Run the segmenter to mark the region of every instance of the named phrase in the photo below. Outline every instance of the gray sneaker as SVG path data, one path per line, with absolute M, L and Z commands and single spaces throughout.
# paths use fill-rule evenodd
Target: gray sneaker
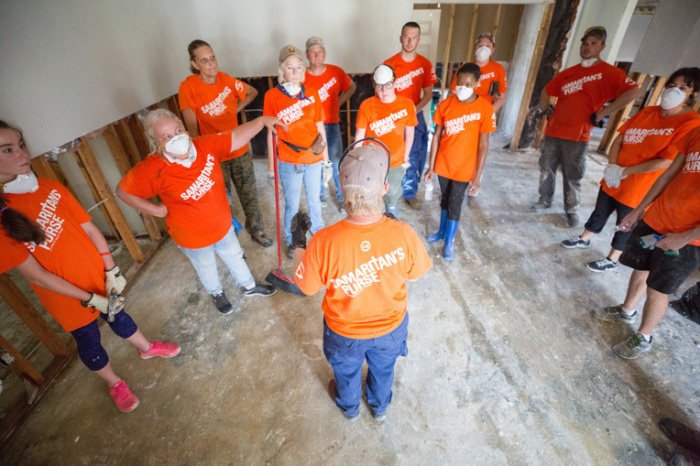
M 637 333 L 630 337 L 625 341 L 618 344 L 613 347 L 614 352 L 619 356 L 626 359 L 636 359 L 641 353 L 649 351 L 651 349 L 653 341 L 653 335 L 648 343 L 641 333 Z
M 588 248 L 590 245 L 590 240 L 586 241 L 579 236 L 577 236 L 560 242 L 561 246 L 568 249 L 575 248 Z
M 274 295 L 276 291 L 276 288 L 270 285 L 264 284 L 255 281 L 255 286 L 249 290 L 243 288 L 243 294 L 246 296 L 265 296 L 265 297 Z
M 320 201 L 321 207 L 326 207 L 328 206 L 328 202 L 326 196 L 324 195 L 320 195 Z
M 214 302 L 219 312 L 223 315 L 227 315 L 234 311 L 224 292 L 222 291 L 218 293 L 211 295 Z
M 576 213 L 567 213 L 567 222 L 570 227 L 574 227 L 578 225 L 580 223 L 580 219 L 578 214 Z
M 618 262 L 613 262 L 610 258 L 605 257 L 605 258 L 587 264 L 588 269 L 594 272 L 603 272 L 614 269 L 618 267 Z
M 534 212 L 542 212 L 550 208 L 551 206 L 551 200 L 550 202 L 546 202 L 542 200 L 538 200 L 537 202 L 530 207 L 530 210 Z
M 622 321 L 630 324 L 634 324 L 638 318 L 638 314 L 636 311 L 631 315 L 627 315 L 623 310 L 621 305 L 617 305 L 611 307 L 599 308 L 593 311 L 593 315 L 597 318 L 604 321 Z

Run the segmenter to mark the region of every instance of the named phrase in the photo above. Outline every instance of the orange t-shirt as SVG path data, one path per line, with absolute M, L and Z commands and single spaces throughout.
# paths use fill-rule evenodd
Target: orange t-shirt
M 98 251 L 81 226 L 91 220 L 90 216 L 64 186 L 54 180 L 39 178 L 39 190 L 33 193 L 19 194 L 6 194 L 7 206 L 20 212 L 40 225 L 46 234 L 46 239 L 40 246 L 33 243 L 20 243 L 9 237 L 4 229 L 0 229 L 0 273 L 3 273 L 25 262 L 30 254 L 36 259 L 43 268 L 85 291 L 105 296 L 105 283 L 104 264 Z M 91 323 L 100 315 L 98 310 L 83 307 L 78 299 L 59 294 L 36 285 L 31 285 L 42 304 L 66 332 L 70 332 Z
M 223 238 L 233 223 L 224 186 L 223 172 L 220 167 L 220 162 L 231 158 L 231 135 L 227 133 L 192 138 L 197 152 L 197 157 L 189 168 L 167 161 L 159 154 L 152 154 L 129 171 L 118 185 L 127 193 L 146 199 L 158 195 L 168 210 L 165 220 L 169 234 L 178 245 L 190 249 L 195 249 L 210 246 Z
M 651 206 L 643 218 L 645 222 L 656 231 L 662 234 L 673 233 L 683 233 L 700 225 L 700 127 L 696 127 L 678 142 L 676 147 L 685 157 L 685 165 Z M 688 244 L 700 247 L 700 237 Z
M 625 167 L 638 164 L 657 158 L 673 160 L 679 151 L 674 145 L 693 128 L 700 126 L 700 116 L 695 112 L 691 111 L 680 115 L 665 117 L 660 114 L 661 108 L 657 106 L 643 108 L 617 130 L 623 134 L 623 141 L 616 164 Z M 616 188 L 610 188 L 603 179 L 601 183 L 603 191 L 624 205 L 634 208 L 638 205 L 656 180 L 665 170 L 661 169 L 653 172 L 629 175 L 620 182 L 620 186 Z
M 376 138 L 385 144 L 391 153 L 390 168 L 394 168 L 404 163 L 405 149 L 404 131 L 406 126 L 416 126 L 418 123 L 414 104 L 409 99 L 397 95 L 394 101 L 390 103 L 383 103 L 375 95 L 363 101 L 358 111 L 355 127 L 366 130 L 365 136 Z
M 432 266 L 425 247 L 413 229 L 405 223 L 383 217 L 378 222 L 367 225 L 352 224 L 344 220 L 318 231 L 311 239 L 302 261 L 295 272 L 295 282 L 304 293 L 310 295 L 316 293 L 325 285 L 326 291 L 322 305 L 326 323 L 333 331 L 348 338 L 361 339 L 375 338 L 389 333 L 398 327 L 404 319 L 407 307 L 407 295 L 406 280 L 416 280 L 425 274 Z
M 271 89 L 265 93 L 263 115 L 276 117 L 289 127 L 286 132 L 281 128 L 277 129 L 278 138 L 302 147 L 310 147 L 319 133 L 317 123 L 324 121 L 323 107 L 318 92 L 314 89 L 304 87 L 305 99 L 299 99 L 286 96 L 283 92 L 276 88 Z M 316 155 L 310 150 L 304 150 L 297 153 L 293 149 L 280 140 L 278 146 L 278 157 L 280 161 L 295 164 L 313 164 L 322 160 L 322 154 Z
M 246 84 L 222 72 L 218 72 L 216 79 L 216 83 L 211 85 L 204 83 L 199 75 L 191 75 L 180 84 L 178 96 L 181 110 L 192 109 L 196 116 L 200 135 L 208 135 L 232 130 L 238 126 L 238 116 L 236 110 L 239 101 L 244 100 L 246 95 Z M 248 150 L 246 145 L 233 152 L 236 157 L 245 154 Z
M 324 113 L 325 117 L 324 124 L 334 124 L 339 123 L 339 95 L 349 89 L 352 83 L 351 79 L 340 67 L 326 64 L 324 73 L 318 76 L 310 74 L 307 69 L 305 76 L 304 84 L 307 89 L 315 89 L 318 93 L 323 105 Z
M 471 182 L 476 169 L 479 138 L 481 133 L 490 133 L 495 131 L 495 115 L 492 104 L 479 96 L 474 102 L 468 103 L 460 102 L 456 95 L 452 95 L 440 103 L 432 119 L 436 124 L 444 127 L 440 140 L 435 162 L 435 173 L 443 177 L 462 182 Z
M 504 95 L 507 91 L 507 81 L 505 69 L 501 64 L 495 61 L 489 61 L 486 65 L 480 66 L 481 74 L 477 85 L 474 90 L 474 93 L 483 97 L 490 103 L 493 103 L 494 99 L 489 93 L 491 86 L 493 82 L 499 82 L 499 87 L 498 92 Z M 451 91 L 455 91 L 458 71 L 456 71 L 453 77 L 450 87 Z
M 636 87 L 636 83 L 632 80 L 620 69 L 602 61 L 596 65 L 585 69 L 580 64 L 566 69 L 555 76 L 546 86 L 547 93 L 551 96 L 558 98 L 554 112 L 548 120 L 545 130 L 545 135 L 573 141 L 589 141 L 591 131 L 593 127 L 590 121 L 590 115 L 602 109 L 605 103 Z
M 395 87 L 397 95 L 403 96 L 408 98 L 416 105 L 421 99 L 421 92 L 423 88 L 431 86 L 438 82 L 432 66 L 429 60 L 421 55 L 417 54 L 415 60 L 406 63 L 399 53 L 383 62 L 394 69 L 396 76 Z

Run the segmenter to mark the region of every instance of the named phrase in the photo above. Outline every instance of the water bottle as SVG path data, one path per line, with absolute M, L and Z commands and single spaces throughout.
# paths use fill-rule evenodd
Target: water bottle
M 432 180 L 426 183 L 425 194 L 425 200 L 430 202 L 433 198 L 434 184 Z

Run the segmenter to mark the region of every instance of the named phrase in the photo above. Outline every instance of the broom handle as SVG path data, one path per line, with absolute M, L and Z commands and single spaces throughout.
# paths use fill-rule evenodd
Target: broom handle
M 273 148 L 274 177 L 276 215 L 278 248 L 278 269 L 282 271 L 282 260 L 281 237 L 280 218 L 279 195 L 278 183 L 279 183 L 278 163 L 277 142 L 277 135 L 273 132 L 272 136 Z

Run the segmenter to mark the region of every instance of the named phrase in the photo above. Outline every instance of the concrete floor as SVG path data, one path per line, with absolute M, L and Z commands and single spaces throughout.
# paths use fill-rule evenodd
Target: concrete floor
M 116 411 L 103 382 L 74 360 L 30 417 L 0 452 L 4 464 L 494 464 L 665 464 L 675 447 L 656 426 L 660 417 L 671 416 L 695 426 L 700 422 L 700 375 L 697 370 L 699 327 L 670 310 L 655 333 L 655 348 L 636 361 L 621 360 L 610 349 L 634 331 L 625 324 L 606 324 L 591 317 L 592 308 L 620 303 L 631 271 L 625 267 L 603 274 L 590 273 L 583 264 L 606 255 L 610 237 L 598 235 L 588 250 L 564 250 L 558 242 L 581 231 L 564 227 L 560 182 L 551 213 L 531 214 L 528 206 L 537 199 L 537 154 L 500 151 L 506 141 L 494 136 L 481 192 L 463 211 L 454 262 L 443 262 L 440 244 L 427 245 L 435 266 L 421 281 L 409 284 L 409 356 L 397 362 L 394 398 L 385 423 L 376 423 L 364 403 L 359 421 L 348 424 L 326 393 L 333 374 L 321 351 L 321 294 L 305 298 L 279 292 L 271 298 L 243 298 L 221 263 L 222 279 L 236 310 L 231 316 L 219 316 L 185 257 L 170 240 L 156 254 L 127 295 L 128 309 L 148 338 L 179 342 L 183 353 L 171 360 L 140 360 L 136 351 L 105 328 L 102 337 L 114 366 L 142 401 L 129 415 Z M 439 210 L 437 197 L 417 212 L 403 204 L 400 215 L 423 237 L 437 228 Z M 276 248 L 263 249 L 242 233 L 241 240 L 254 275 L 262 280 L 276 263 Z M 592 209 L 606 158 L 598 154 L 589 154 L 582 213 L 584 221 Z M 273 233 L 273 195 L 264 180 L 264 160 L 255 161 L 269 233 Z M 323 210 L 327 224 L 341 219 L 332 205 Z M 291 262 L 285 258 L 285 270 L 291 274 Z

